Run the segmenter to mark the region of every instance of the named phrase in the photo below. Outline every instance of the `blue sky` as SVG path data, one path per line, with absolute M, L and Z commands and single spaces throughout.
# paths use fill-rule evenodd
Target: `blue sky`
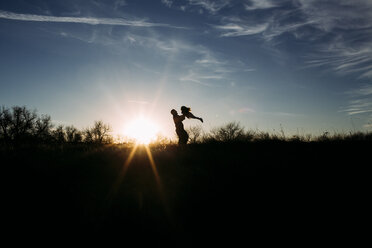
M 173 137 L 174 127 L 169 110 L 184 105 L 191 107 L 195 115 L 203 117 L 205 130 L 236 120 L 247 128 L 273 132 L 278 132 L 282 127 L 286 134 L 361 131 L 372 131 L 372 0 L 216 0 L 186 0 L 182 1 L 162 0 L 96 0 L 92 1 L 72 0 L 57 1 L 35 0 L 2 0 L 0 6 L 0 104 L 5 106 L 22 105 L 37 109 L 39 113 L 50 114 L 55 122 L 82 128 L 90 125 L 97 119 L 111 124 L 115 133 L 121 133 L 124 124 L 141 114 L 153 119 L 159 125 L 162 134 Z M 196 120 L 185 120 L 185 126 L 198 125 Z

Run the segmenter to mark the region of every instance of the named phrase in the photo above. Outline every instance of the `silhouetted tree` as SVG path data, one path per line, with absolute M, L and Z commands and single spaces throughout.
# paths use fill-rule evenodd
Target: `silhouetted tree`
M 105 124 L 101 121 L 95 121 L 94 126 L 90 128 L 85 129 L 84 132 L 84 141 L 90 143 L 95 143 L 100 144 L 107 143 L 111 143 L 113 139 L 111 135 L 110 136 L 111 128 L 108 124 Z
M 10 134 L 10 128 L 12 120 L 11 114 L 9 110 L 3 106 L 2 105 L 0 112 L 0 139 L 5 140 L 3 141 L 7 142 L 11 139 Z
M 189 142 L 192 143 L 196 143 L 200 142 L 200 141 L 202 134 L 203 130 L 201 126 L 191 126 L 191 127 L 187 129 L 187 131 L 189 135 Z
M 66 138 L 67 142 L 72 143 L 77 143 L 82 141 L 82 135 L 80 131 L 73 126 L 72 125 L 70 126 L 65 127 Z
M 239 123 L 235 122 L 231 122 L 227 124 L 218 128 L 212 129 L 210 134 L 212 139 L 223 142 L 227 142 L 241 140 L 244 138 L 244 127 L 241 127 Z
M 36 110 L 31 111 L 24 106 L 22 107 L 16 106 L 9 108 L 2 106 L 0 110 L 0 142 L 7 144 L 13 143 L 17 146 L 19 144 L 24 144 L 37 142 L 65 144 L 66 142 L 71 143 L 78 143 L 84 141 L 88 143 L 104 144 L 113 142 L 112 136 L 110 135 L 111 129 L 109 125 L 105 124 L 101 121 L 95 121 L 93 127 L 87 128 L 83 131 L 80 131 L 72 125 L 64 127 L 63 125 L 53 126 L 50 115 L 43 115 L 39 116 L 36 114 Z
M 58 125 L 52 132 L 52 136 L 55 142 L 59 143 L 63 143 L 66 142 L 66 133 L 65 133 L 63 125 Z
M 51 117 L 48 115 L 42 115 L 42 116 L 37 118 L 34 125 L 34 137 L 38 140 L 46 142 L 46 141 L 50 141 L 50 140 L 52 136 L 52 131 L 53 125 L 51 121 Z
M 81 131 L 77 131 L 79 132 L 75 133 L 73 141 L 74 143 L 78 143 L 82 142 L 83 138 L 82 133 Z
M 84 142 L 89 143 L 93 143 L 93 135 L 91 129 L 92 128 L 87 128 L 83 130 L 83 138 Z
M 35 119 L 37 118 L 36 112 L 35 110 L 33 111 L 27 110 L 25 106 L 21 107 L 17 106 L 13 106 L 15 107 L 12 107 L 12 112 L 11 133 L 13 137 L 14 140 L 17 141 L 23 140 L 29 138 L 32 133 L 33 128 Z
M 35 124 L 35 121 L 37 117 L 36 111 L 31 111 L 23 107 L 15 106 L 9 109 L 2 107 L 0 113 L 0 126 L 1 130 L 0 132 L 1 138 L 7 142 L 12 141 L 16 143 L 30 139 L 33 135 L 34 128 Z

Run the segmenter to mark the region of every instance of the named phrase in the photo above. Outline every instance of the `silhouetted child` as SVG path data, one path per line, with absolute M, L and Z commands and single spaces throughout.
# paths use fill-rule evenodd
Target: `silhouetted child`
M 201 121 L 203 124 L 203 119 L 199 117 L 194 116 L 190 111 L 191 111 L 191 108 L 184 106 L 182 106 L 181 109 L 182 114 L 189 119 L 191 118 L 193 119 L 197 119 Z

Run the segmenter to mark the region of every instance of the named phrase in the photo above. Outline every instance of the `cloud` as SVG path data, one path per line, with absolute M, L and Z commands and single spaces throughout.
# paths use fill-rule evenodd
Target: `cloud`
M 187 75 L 184 75 L 179 78 L 180 81 L 187 81 L 196 83 L 204 86 L 213 87 L 234 87 L 236 83 L 230 83 L 234 80 L 234 76 L 238 70 L 239 71 L 244 72 L 247 68 L 247 66 L 247 65 L 240 61 L 232 61 L 228 59 L 224 58 L 223 54 L 219 54 L 214 52 L 207 48 L 202 46 L 191 46 L 187 53 L 192 55 L 195 59 L 185 67 L 189 68 Z M 250 71 L 255 69 L 249 67 Z
M 342 0 L 336 1 L 330 1 L 310 0 L 312 1 L 299 0 L 299 11 L 305 15 L 306 19 L 311 22 L 307 25 L 314 29 L 309 35 L 301 38 L 310 38 L 314 46 L 305 57 L 307 67 L 317 67 L 330 68 L 337 73 L 344 74 L 353 74 L 360 78 L 372 78 L 372 11 L 372 2 L 367 0 L 351 1 Z
M 364 85 L 359 87 L 359 88 L 348 91 L 347 94 L 351 99 L 348 104 L 348 106 L 341 109 L 340 112 L 345 112 L 349 115 L 357 115 L 369 113 L 372 113 L 372 84 L 368 84 Z
M 197 12 L 201 14 L 203 14 L 205 11 L 210 14 L 215 15 L 222 9 L 230 5 L 230 3 L 234 0 L 188 0 L 185 2 L 179 3 L 182 1 L 165 0 L 161 0 L 162 3 L 166 6 L 170 8 L 176 9 L 184 11 Z
M 215 57 L 217 56 L 214 54 L 208 49 L 204 47 L 199 47 L 195 52 L 200 56 L 199 58 L 195 60 L 195 64 L 196 64 L 199 66 L 208 67 L 219 68 L 226 64 L 226 61 L 223 61 Z
M 337 73 L 346 74 L 356 74 L 358 78 L 372 78 L 372 36 L 370 40 L 359 40 L 356 37 L 349 39 L 339 36 L 339 39 L 330 40 L 328 44 L 323 44 L 317 45 L 318 49 L 311 54 L 304 56 L 306 60 L 306 65 L 309 67 L 329 67 Z
M 269 32 L 281 34 L 285 32 L 293 32 L 300 27 L 312 27 L 317 28 L 312 32 L 330 32 L 337 29 L 344 30 L 367 29 L 372 27 L 372 14 L 371 10 L 372 6 L 372 1 L 362 0 L 352 2 L 345 0 L 333 1 L 335 0 L 292 0 L 282 1 L 260 0 L 249 0 L 248 4 L 244 4 L 246 12 L 240 11 L 238 15 L 223 16 L 221 19 L 223 25 L 215 27 L 224 31 L 233 30 L 240 31 L 246 29 L 245 27 L 267 26 L 267 30 Z M 266 29 L 253 29 L 259 31 L 255 32 L 248 31 L 245 35 L 250 35 L 265 31 Z M 264 10 L 264 12 L 257 12 L 257 10 Z M 240 6 L 236 4 L 236 9 Z
M 372 14 L 370 10 L 372 9 L 372 2 L 365 0 L 354 1 L 352 2 L 344 0 L 334 1 L 323 1 L 315 0 L 309 1 L 299 0 L 299 10 L 306 16 L 307 20 L 311 20 L 311 27 L 315 28 L 313 42 L 314 40 L 316 50 L 306 57 L 308 66 L 324 66 L 332 68 L 335 71 L 341 73 L 357 73 L 359 78 L 372 78 Z
M 116 0 L 114 4 L 114 10 L 116 10 L 122 7 L 127 5 L 126 1 L 124 0 Z
M 291 5 L 288 5 L 286 9 L 278 3 L 274 5 L 263 4 L 265 6 L 251 8 L 247 11 L 240 12 L 239 15 L 228 16 L 224 16 L 220 18 L 221 25 L 213 25 L 214 28 L 221 33 L 220 36 L 225 37 L 250 36 L 255 35 L 257 38 L 262 39 L 267 42 L 279 37 L 283 34 L 290 33 L 298 36 L 298 30 L 305 27 L 310 26 L 315 22 L 302 16 L 298 9 Z M 271 9 L 275 6 L 279 7 L 276 9 Z
M 215 87 L 216 85 L 206 82 L 205 80 L 207 76 L 204 75 L 204 76 L 194 72 L 191 70 L 190 70 L 187 75 L 183 76 L 180 78 L 178 79 L 181 81 L 186 81 L 196 83 L 204 86 L 211 87 Z
M 21 14 L 10 12 L 0 10 L 0 18 L 4 19 L 22 21 L 45 22 L 73 23 L 79 23 L 93 25 L 106 25 L 121 26 L 144 27 L 163 27 L 180 28 L 173 26 L 167 24 L 157 23 L 148 22 L 144 20 L 132 20 L 121 18 L 106 18 L 84 17 L 69 17 L 49 16 L 41 15 L 25 14 Z
M 172 0 L 171 0 L 161 0 L 161 2 L 165 5 L 170 8 L 171 6 L 172 8 L 173 2 Z
M 229 23 L 228 24 L 222 25 L 216 25 L 213 27 L 222 31 L 221 37 L 233 37 L 250 35 L 259 34 L 266 30 L 268 26 L 268 24 L 266 23 L 254 25 L 243 24 Z
M 338 28 L 346 30 L 364 28 L 368 28 L 372 27 L 372 23 L 370 22 L 372 18 L 371 8 L 372 6 L 372 2 L 368 0 L 360 0 L 356 1 L 342 0 L 334 1 L 336 0 L 297 0 L 299 5 L 298 6 L 299 10 L 306 16 L 312 20 L 316 23 L 318 28 L 324 31 L 331 31 Z
M 266 0 L 251 0 L 247 3 L 249 4 L 244 4 L 246 10 L 251 11 L 249 10 L 266 9 L 273 8 L 278 6 L 277 3 L 272 2 L 274 1 Z
M 368 129 L 372 129 L 372 118 L 370 118 L 368 122 L 369 123 L 364 124 L 363 127 L 363 128 Z
M 190 68 L 187 75 L 183 76 L 178 79 L 181 81 L 187 81 L 196 83 L 204 86 L 211 87 L 218 87 L 227 86 L 224 84 L 229 78 L 230 74 L 233 70 L 229 70 L 225 67 L 234 67 L 227 61 L 222 60 L 217 58 L 211 51 L 204 47 L 198 47 L 197 49 L 188 51 L 194 53 L 198 57 L 188 67 Z
M 128 43 L 132 46 L 140 46 L 144 48 L 151 49 L 154 51 L 160 52 L 164 55 L 168 56 L 169 54 L 186 53 L 199 53 L 202 49 L 198 46 L 193 45 L 188 43 L 187 41 L 165 37 L 159 33 L 155 32 L 151 32 L 151 34 L 143 35 L 127 32 L 119 40 Z
M 212 14 L 215 14 L 223 8 L 230 4 L 231 0 L 188 0 L 189 4 L 190 5 L 199 6 L 203 8 Z
M 292 118 L 299 117 L 304 117 L 304 115 L 302 114 L 293 113 L 287 112 L 283 112 L 277 111 L 279 112 L 263 112 L 263 114 L 271 115 L 275 116 L 284 117 L 294 117 Z
M 372 85 L 365 85 L 355 90 L 352 90 L 350 93 L 350 94 L 358 96 L 372 96 Z
M 297 53 L 304 61 L 304 68 L 311 67 L 321 67 L 332 70 L 337 73 L 346 74 L 355 74 L 359 78 L 372 78 L 372 1 L 366 0 L 351 1 L 345 0 L 284 0 L 280 1 L 262 0 L 250 0 L 244 4 L 245 9 L 241 9 L 233 15 L 220 16 L 220 25 L 210 25 L 218 32 L 220 37 L 229 37 L 252 36 L 261 40 L 268 49 L 281 51 L 278 47 L 284 42 L 288 43 L 288 39 L 295 41 L 300 41 L 304 48 L 302 53 Z M 235 5 L 236 9 L 240 5 Z
M 247 113 L 253 113 L 257 112 L 253 109 L 248 107 L 245 107 L 238 109 L 239 114 L 240 113 L 244 113 L 242 114 Z

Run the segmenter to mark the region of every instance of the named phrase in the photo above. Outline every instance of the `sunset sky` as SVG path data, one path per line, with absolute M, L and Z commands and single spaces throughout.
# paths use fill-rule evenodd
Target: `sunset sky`
M 248 129 L 277 132 L 282 128 L 286 134 L 314 134 L 372 130 L 372 0 L 194 0 L 64 0 L 59 1 L 37 0 L 1 0 L 0 5 L 0 106 L 26 105 L 30 109 L 37 109 L 39 114 L 49 114 L 56 124 L 72 125 L 83 128 L 93 124 L 94 120 L 101 120 L 111 125 L 115 134 L 122 132 L 125 124 L 141 115 L 151 119 L 158 125 L 162 134 L 173 138 L 174 126 L 170 112 L 172 108 L 179 110 L 182 105 L 190 106 L 195 115 L 203 117 L 205 130 L 236 120 Z M 186 120 L 184 126 L 199 125 L 198 120 Z

